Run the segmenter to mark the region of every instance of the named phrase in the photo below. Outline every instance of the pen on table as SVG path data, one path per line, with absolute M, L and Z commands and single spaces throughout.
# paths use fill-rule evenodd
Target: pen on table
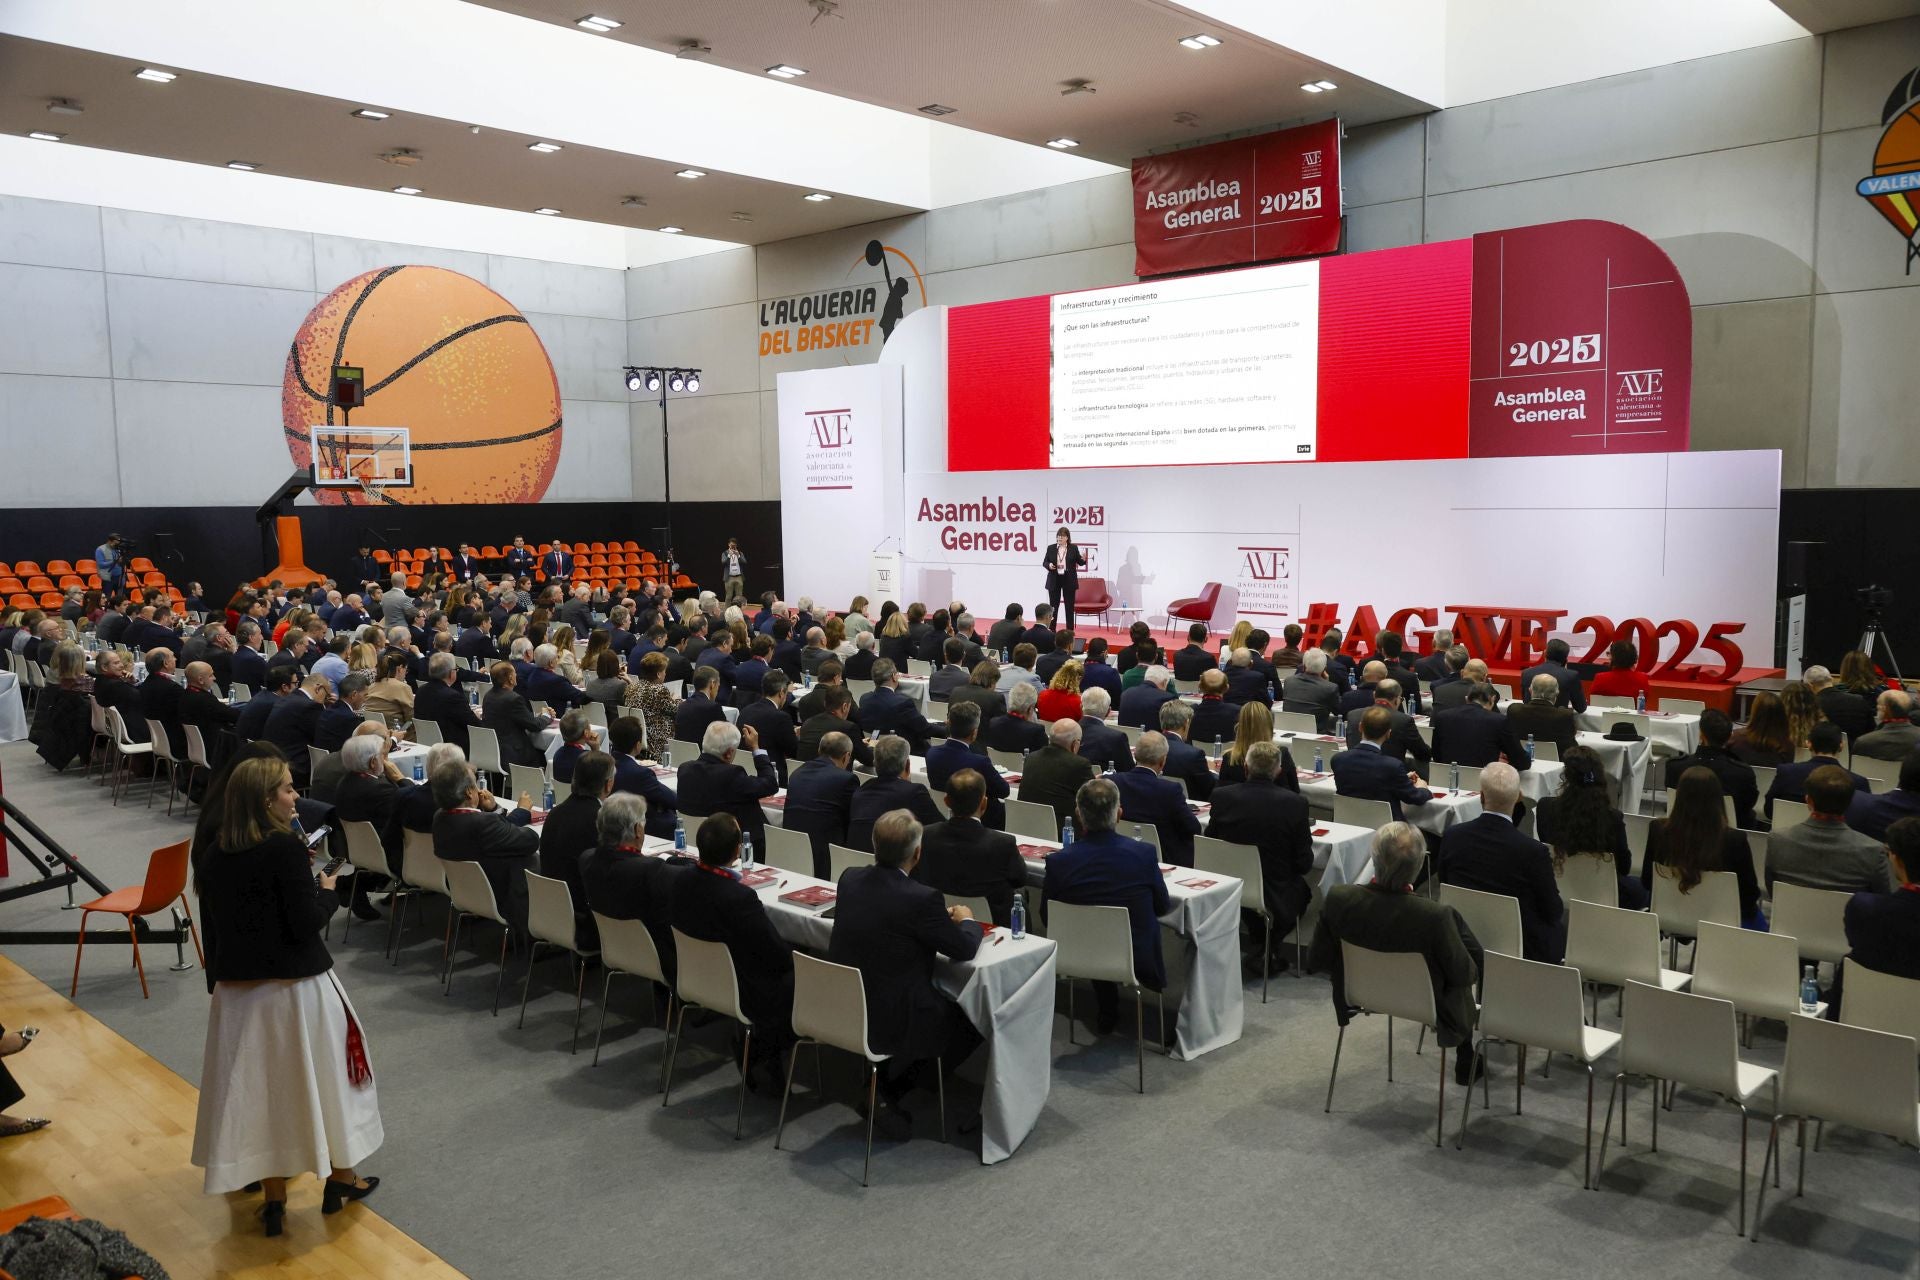
M 1004 942 L 1005 935 L 1000 935 L 995 938 L 992 945 L 998 946 L 1003 940 Z

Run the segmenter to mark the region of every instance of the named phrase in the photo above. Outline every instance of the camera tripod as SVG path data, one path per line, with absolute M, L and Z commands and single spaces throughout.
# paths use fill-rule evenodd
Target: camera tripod
M 1887 667 L 1897 680 L 1905 681 L 1886 633 L 1881 610 L 1871 607 L 1867 612 L 1864 630 L 1858 646 L 1859 650 L 1867 655 L 1870 661 L 1874 659 L 1876 646 L 1883 648 Z

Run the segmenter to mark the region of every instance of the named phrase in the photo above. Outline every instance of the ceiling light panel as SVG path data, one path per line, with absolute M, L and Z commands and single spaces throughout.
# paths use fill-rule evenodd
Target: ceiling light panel
M 156 83 L 169 83 L 177 79 L 177 73 L 167 71 L 155 68 L 143 68 L 135 73 L 135 78 Z
M 766 74 L 778 78 L 791 80 L 807 75 L 806 69 L 786 64 L 776 64 L 765 69 Z
M 1180 39 L 1179 44 L 1194 51 L 1219 46 L 1221 42 L 1218 38 L 1205 34 L 1196 34 Z

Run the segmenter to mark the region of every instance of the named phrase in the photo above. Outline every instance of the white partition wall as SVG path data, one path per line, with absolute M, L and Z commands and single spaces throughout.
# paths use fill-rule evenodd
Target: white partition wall
M 856 594 L 869 594 L 869 551 L 899 549 L 903 496 L 901 370 L 891 364 L 782 373 L 778 377 L 778 439 L 782 501 L 783 575 L 793 591 L 811 594 L 822 608 L 843 609 Z

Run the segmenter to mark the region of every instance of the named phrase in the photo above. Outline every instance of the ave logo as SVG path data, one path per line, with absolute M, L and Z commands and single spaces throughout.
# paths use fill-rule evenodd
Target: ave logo
M 811 430 L 813 446 L 818 449 L 841 449 L 851 446 L 853 424 L 850 409 L 831 409 L 825 410 L 807 411 L 806 416 Z
M 1256 581 L 1276 581 L 1289 575 L 1289 552 L 1287 548 L 1242 547 L 1246 576 Z
M 1662 378 L 1663 370 L 1624 371 L 1620 376 L 1620 393 L 1625 396 L 1648 396 L 1657 395 L 1662 389 Z

